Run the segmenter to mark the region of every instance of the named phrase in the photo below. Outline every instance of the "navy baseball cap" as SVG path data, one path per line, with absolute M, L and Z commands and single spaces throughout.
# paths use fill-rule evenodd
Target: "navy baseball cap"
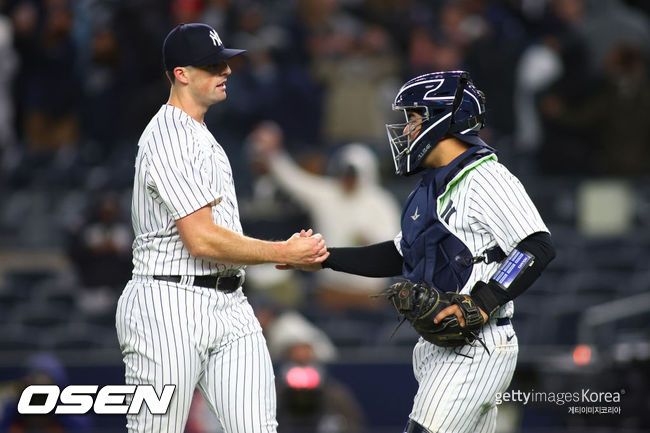
M 163 59 L 166 70 L 172 70 L 176 67 L 183 66 L 204 66 L 219 63 L 245 52 L 247 50 L 233 49 L 225 48 L 217 32 L 211 26 L 200 23 L 191 23 L 187 24 L 180 24 L 170 31 L 163 44 Z

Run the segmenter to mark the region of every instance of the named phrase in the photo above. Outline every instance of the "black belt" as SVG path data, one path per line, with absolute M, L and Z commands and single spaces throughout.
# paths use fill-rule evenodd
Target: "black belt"
M 406 427 L 404 431 L 404 433 L 430 433 L 429 430 L 425 429 L 423 426 L 416 422 L 411 419 L 409 419 L 409 420 Z
M 510 318 L 498 318 L 496 321 L 496 325 L 499 326 L 505 326 L 510 324 L 511 322 Z
M 200 276 L 195 276 L 193 282 L 193 286 L 195 286 L 214 289 L 228 293 L 237 290 L 242 284 L 244 280 L 243 274 L 241 273 L 234 276 L 226 276 L 228 277 L 214 275 Z M 183 277 L 179 276 L 174 276 L 154 275 L 153 279 L 167 282 L 180 283 Z

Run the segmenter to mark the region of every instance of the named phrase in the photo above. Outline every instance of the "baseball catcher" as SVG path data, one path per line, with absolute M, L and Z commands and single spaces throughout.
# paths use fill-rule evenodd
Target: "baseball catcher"
M 386 125 L 396 173 L 405 176 L 421 173 L 420 179 L 403 206 L 401 230 L 393 240 L 361 247 L 339 248 L 328 246 L 329 256 L 321 266 L 339 271 L 374 277 L 399 276 L 405 279 L 390 287 L 385 293 L 404 321 L 409 321 L 421 336 L 413 349 L 413 372 L 419 385 L 404 433 L 457 432 L 495 432 L 498 411 L 494 396 L 507 390 L 517 363 L 518 341 L 513 326 L 514 300 L 528 289 L 556 255 L 549 231 L 520 181 L 499 162 L 496 151 L 479 137 L 479 130 L 484 126 L 486 113 L 485 96 L 473 83 L 466 71 L 443 71 L 418 76 L 403 84 L 393 102 L 393 109 L 404 114 L 404 122 Z
M 416 284 L 408 280 L 404 280 L 390 286 L 383 294 L 388 298 L 402 319 L 399 325 L 408 320 L 415 330 L 427 341 L 441 347 L 457 347 L 471 343 L 476 340 L 480 330 L 484 324 L 484 320 L 478 307 L 469 296 L 451 292 L 443 292 L 425 283 Z M 437 316 L 444 310 L 453 305 L 457 305 L 460 312 L 460 318 L 454 314 L 448 315 L 440 320 L 436 320 Z

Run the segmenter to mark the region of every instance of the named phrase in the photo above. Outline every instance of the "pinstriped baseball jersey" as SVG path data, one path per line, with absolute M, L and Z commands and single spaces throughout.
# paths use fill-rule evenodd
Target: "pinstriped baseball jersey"
M 416 344 L 413 354 L 413 363 L 414 373 L 419 385 L 409 417 L 433 433 L 491 433 L 495 431 L 497 411 L 495 395 L 506 390 L 512 378 L 516 365 L 518 350 L 518 342 L 512 324 L 500 326 L 492 319 L 483 328 L 479 335 L 489 352 L 481 344 L 467 345 L 457 349 L 438 347 L 422 339 Z
M 132 205 L 132 220 L 135 236 L 133 247 L 134 275 L 201 275 L 237 273 L 232 265 L 219 264 L 192 257 L 183 244 L 174 221 L 188 215 L 208 204 L 212 204 L 212 214 L 214 223 L 239 233 L 242 231 L 231 168 L 227 156 L 205 125 L 195 120 L 183 111 L 171 105 L 163 105 L 147 126 L 140 139 L 136 161 Z
M 494 399 L 496 393 L 505 391 L 510 382 L 516 366 L 518 343 L 512 324 L 496 320 L 513 317 L 514 305 L 512 300 L 500 308 L 483 328 L 479 336 L 489 351 L 477 343 L 456 349 L 438 347 L 420 338 L 413 352 L 414 373 L 419 385 L 410 418 L 431 432 L 441 433 L 484 432 L 489 433 L 495 430 L 497 410 Z M 459 171 L 448 182 L 433 204 L 435 224 L 441 224 L 467 248 L 472 257 L 482 256 L 485 251 L 497 246 L 507 254 L 523 239 L 534 233 L 548 230 L 519 180 L 498 162 L 496 155 L 490 154 L 476 160 Z M 488 281 L 500 266 L 498 262 L 486 263 L 482 261 L 473 265 L 468 279 L 460 289 L 460 293 L 469 294 L 477 281 Z M 415 230 L 403 224 L 417 224 L 423 209 L 432 208 L 426 200 L 411 200 L 404 209 L 402 232 L 394 240 L 401 253 L 403 232 Z
M 457 174 L 449 183 L 447 189 L 438 199 L 436 207 L 440 222 L 467 247 L 473 256 L 479 256 L 492 247 L 498 246 L 507 254 L 523 239 L 533 233 L 548 230 L 535 206 L 530 199 L 521 183 L 506 167 L 499 163 L 495 154 L 481 159 Z M 468 281 L 461 289 L 460 293 L 469 294 L 477 281 L 487 281 L 497 270 L 499 263 L 495 262 L 488 264 L 480 262 L 474 265 Z M 512 317 L 514 309 L 510 301 L 495 313 L 495 317 Z M 401 252 L 402 232 L 395 239 L 396 248 Z
M 153 384 L 159 395 L 164 384 L 177 385 L 166 416 L 152 415 L 143 407 L 139 414 L 127 414 L 127 428 L 130 433 L 180 433 L 184 431 L 195 388 L 198 387 L 208 405 L 217 416 L 225 433 L 275 433 L 277 425 L 275 418 L 276 400 L 273 368 L 261 327 L 241 289 L 231 293 L 224 293 L 217 290 L 159 281 L 143 276 L 134 276 L 125 288 L 117 306 L 116 322 L 117 332 L 124 358 L 126 384 Z
M 116 316 L 116 327 L 125 366 L 126 384 L 153 384 L 159 394 L 165 384 L 177 385 L 166 415 L 152 415 L 143 408 L 138 414 L 127 414 L 127 428 L 130 433 L 180 433 L 184 431 L 194 391 L 197 386 L 227 433 L 276 433 L 276 401 L 273 368 L 261 327 L 241 288 L 226 293 L 214 287 L 194 286 L 194 276 L 219 274 L 224 276 L 236 273 L 239 267 L 215 263 L 192 257 L 180 237 L 175 221 L 207 205 L 211 205 L 213 223 L 237 232 L 242 233 L 231 168 L 226 154 L 204 124 L 196 121 L 183 111 L 171 105 L 163 105 L 145 129 L 141 137 L 136 161 L 132 208 L 132 221 L 136 237 L 133 245 L 134 273 L 119 299 Z M 181 276 L 179 282 L 163 281 L 153 276 Z
M 495 155 L 480 162 L 476 167 L 468 171 L 465 176 L 438 200 L 438 206 L 443 224 L 466 244 L 474 256 L 479 256 L 486 250 L 497 245 L 507 254 L 522 240 L 533 233 L 548 230 L 535 206 L 530 199 L 520 181 L 504 166 L 498 162 Z M 488 264 L 480 262 L 475 265 L 467 283 L 460 293 L 470 294 L 472 288 L 478 280 L 488 281 L 500 264 L 496 262 Z M 512 317 L 514 308 L 512 300 L 495 313 L 495 317 Z

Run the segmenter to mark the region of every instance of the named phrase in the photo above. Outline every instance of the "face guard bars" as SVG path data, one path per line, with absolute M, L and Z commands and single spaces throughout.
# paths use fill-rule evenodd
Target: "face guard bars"
M 400 160 L 407 158 L 418 139 L 416 136 L 413 141 L 411 138 L 412 132 L 418 127 L 422 125 L 429 120 L 429 111 L 427 107 L 417 106 L 397 106 L 393 105 L 393 111 L 402 110 L 404 113 L 406 123 L 387 124 L 386 127 L 387 132 L 396 172 L 398 174 L 402 174 L 399 165 Z M 412 110 L 420 112 L 423 116 L 417 121 L 409 121 L 409 111 Z M 422 136 L 421 130 L 417 137 Z
M 464 71 L 460 76 L 453 100 L 451 112 L 443 116 L 425 130 L 419 132 L 417 136 L 411 139 L 412 131 L 430 120 L 430 115 L 428 107 L 416 105 L 410 106 L 398 106 L 393 104 L 393 111 L 403 110 L 405 117 L 406 123 L 386 124 L 387 133 L 395 167 L 396 174 L 403 174 L 399 164 L 402 159 L 407 158 L 407 164 L 406 171 L 410 172 L 410 160 L 409 156 L 418 142 L 432 129 L 446 119 L 450 117 L 450 129 L 454 122 L 455 114 L 459 107 L 462 101 L 465 88 L 469 80 L 468 74 Z M 416 111 L 423 116 L 418 122 L 409 122 L 409 111 Z

